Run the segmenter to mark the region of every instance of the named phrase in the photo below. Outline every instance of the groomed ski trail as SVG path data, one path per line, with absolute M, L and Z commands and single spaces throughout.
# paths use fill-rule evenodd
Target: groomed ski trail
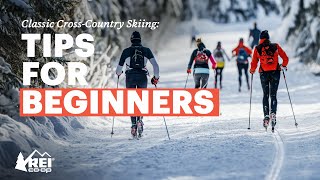
M 273 163 L 271 167 L 267 177 L 266 176 L 266 180 L 277 180 L 279 177 L 283 163 L 285 154 L 284 145 L 283 139 L 282 139 L 278 130 L 276 128 L 273 134 L 274 134 L 274 144 L 276 148 L 276 152 L 273 158 Z

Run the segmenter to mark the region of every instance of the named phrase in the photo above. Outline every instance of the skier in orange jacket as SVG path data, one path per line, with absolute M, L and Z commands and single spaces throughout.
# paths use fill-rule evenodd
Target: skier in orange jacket
M 266 129 L 268 127 L 270 119 L 272 123 L 272 129 L 273 131 L 276 124 L 277 99 L 277 92 L 280 78 L 280 74 L 281 68 L 287 69 L 288 62 L 289 60 L 286 54 L 279 44 L 275 43 L 271 43 L 269 39 L 270 38 L 269 34 L 267 30 L 261 32 L 259 45 L 255 48 L 251 64 L 250 73 L 253 74 L 257 67 L 259 60 L 260 62 L 260 68 L 259 66 L 260 78 L 264 96 L 263 97 L 263 108 L 264 114 L 263 125 Z M 278 55 L 283 59 L 282 64 L 279 64 Z M 269 99 L 269 95 L 271 100 L 271 110 L 270 112 Z

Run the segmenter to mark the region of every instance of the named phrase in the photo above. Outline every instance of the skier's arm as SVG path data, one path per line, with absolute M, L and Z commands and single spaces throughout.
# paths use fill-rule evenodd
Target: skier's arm
M 255 49 L 253 55 L 251 64 L 250 73 L 252 73 L 252 75 L 255 71 L 257 67 L 259 59 L 257 49 Z
M 252 56 L 252 50 L 249 48 L 245 46 L 245 51 L 250 55 L 248 56 Z
M 216 61 L 213 56 L 213 54 L 212 56 L 211 54 L 209 58 L 212 64 L 212 68 L 215 69 L 216 69 L 217 65 Z
M 157 79 L 159 79 L 160 75 L 159 77 L 159 66 L 153 54 L 149 48 L 146 56 L 149 60 L 153 67 L 154 77 Z
M 214 70 L 217 66 L 216 60 L 214 58 L 212 53 L 211 53 L 208 49 L 206 53 L 209 58 L 210 61 L 212 65 L 212 67 Z
M 230 63 L 231 60 L 224 50 L 223 48 L 222 50 L 223 53 L 227 58 Z
M 238 46 L 232 50 L 232 55 L 235 56 L 237 55 L 239 48 Z
M 191 69 L 195 56 L 195 52 L 196 53 L 194 50 L 190 58 L 188 65 L 188 69 Z
M 119 77 L 122 73 L 122 69 L 125 62 L 126 56 L 126 51 L 124 50 L 121 55 L 118 66 L 117 65 L 116 71 L 116 73 Z
M 277 44 L 278 52 L 283 61 L 282 64 L 282 66 L 286 67 L 288 64 L 289 60 L 287 55 L 284 51 L 280 46 L 280 45 Z

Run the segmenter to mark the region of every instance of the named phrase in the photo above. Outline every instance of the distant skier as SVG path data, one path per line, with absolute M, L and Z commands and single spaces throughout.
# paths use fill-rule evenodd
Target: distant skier
M 119 63 L 116 70 L 116 73 L 119 77 L 122 73 L 122 69 L 125 63 L 126 69 L 125 73 L 126 75 L 126 88 L 147 88 L 147 77 L 148 71 L 146 68 L 147 61 L 150 61 L 153 67 L 154 75 L 150 82 L 155 85 L 158 83 L 159 77 L 159 67 L 155 58 L 153 54 L 150 49 L 141 45 L 141 36 L 139 32 L 136 31 L 132 33 L 131 40 L 132 45 L 128 48 L 124 49 L 121 55 Z M 132 124 L 131 129 L 131 133 L 133 137 L 137 137 L 137 129 L 138 131 L 138 136 L 141 137 L 143 130 L 143 126 L 142 117 L 137 117 L 133 116 L 131 119 Z
M 210 51 L 206 49 L 205 45 L 201 42 L 202 43 L 198 43 L 197 46 L 198 48 L 194 50 L 190 58 L 190 60 L 188 66 L 187 73 L 190 74 L 192 65 L 194 64 L 193 69 L 194 69 L 193 72 L 195 84 L 195 88 L 206 88 L 208 83 L 209 75 L 209 68 L 208 61 L 210 60 L 212 64 L 212 68 L 215 69 L 216 67 L 216 62 L 212 55 Z
M 280 77 L 280 72 L 282 67 L 286 71 L 289 59 L 286 54 L 279 44 L 275 43 L 271 43 L 269 39 L 270 38 L 269 34 L 267 30 L 261 32 L 260 37 L 260 41 L 259 45 L 255 48 L 252 59 L 250 73 L 254 74 L 258 64 L 258 61 L 260 61 L 260 65 L 259 70 L 261 83 L 263 91 L 263 110 L 264 114 L 263 125 L 266 129 L 268 126 L 271 118 L 272 124 L 272 132 L 276 124 L 277 100 L 277 93 Z M 283 61 L 281 65 L 279 63 L 278 56 L 280 56 Z M 269 95 L 271 100 L 270 105 L 271 103 L 271 110 L 270 112 L 269 99 Z
M 217 44 L 217 45 L 216 49 L 213 50 L 213 54 L 215 61 L 216 59 L 217 64 L 217 68 L 215 70 L 215 84 L 214 82 L 215 88 L 217 88 L 218 76 L 220 76 L 220 89 L 222 89 L 222 72 L 224 68 L 225 64 L 225 56 L 230 62 L 230 59 L 223 49 L 220 40 Z
M 256 46 L 258 45 L 259 41 L 260 32 L 262 32 L 257 28 L 257 24 L 258 23 L 254 22 L 254 28 L 252 29 L 250 29 L 249 38 L 249 40 L 251 36 L 253 39 L 251 43 L 251 47 L 252 49 Z
M 233 56 L 236 56 L 237 65 L 238 69 L 239 77 L 239 92 L 241 92 L 242 78 L 242 70 L 244 70 L 245 75 L 247 83 L 247 86 L 250 91 L 250 88 L 248 74 L 249 62 L 248 58 L 251 56 L 252 50 L 244 45 L 244 41 L 243 38 L 240 38 L 238 46 L 232 51 Z
M 194 42 L 196 42 L 196 40 L 198 33 L 197 28 L 196 30 L 195 26 L 192 26 L 191 33 L 191 46 L 189 47 L 193 47 Z

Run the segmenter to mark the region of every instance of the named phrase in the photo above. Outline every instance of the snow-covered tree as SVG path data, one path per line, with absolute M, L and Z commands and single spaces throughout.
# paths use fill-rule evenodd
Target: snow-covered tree
M 316 0 L 283 0 L 282 5 L 284 9 L 284 15 L 283 24 L 281 29 L 285 36 L 287 43 L 293 45 L 297 55 L 302 62 L 306 63 L 315 62 L 320 65 L 320 6 L 320 2 Z
M 188 1 L 183 1 L 184 9 L 185 9 L 184 13 L 182 17 L 185 20 L 191 19 L 194 15 L 198 18 L 204 18 L 213 20 L 214 22 L 223 23 L 245 21 L 256 18 L 260 12 L 266 15 L 273 13 L 279 14 L 279 9 L 275 0 L 268 0 L 270 1 L 264 0 L 203 0 L 201 1 L 191 0 Z

